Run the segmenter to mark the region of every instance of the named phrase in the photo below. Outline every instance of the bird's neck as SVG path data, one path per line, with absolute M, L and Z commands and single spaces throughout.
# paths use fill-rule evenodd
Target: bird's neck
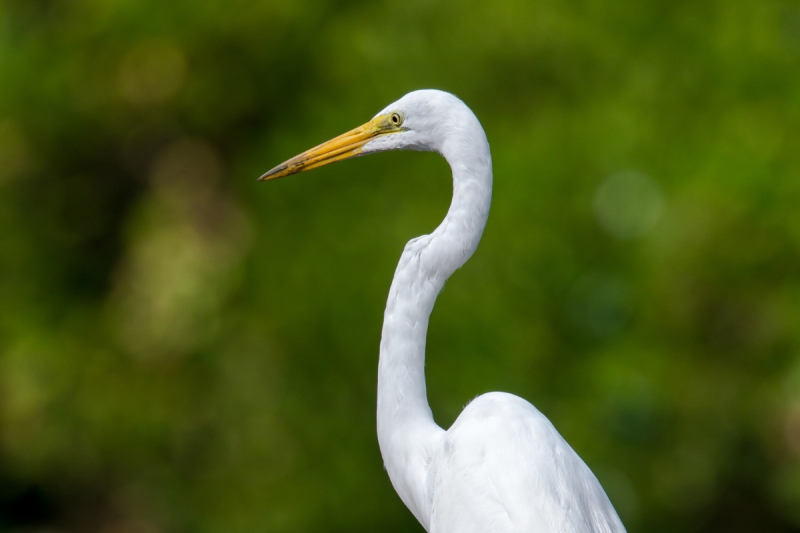
M 489 148 L 481 128 L 478 144 L 456 143 L 463 153 L 444 153 L 453 171 L 453 199 L 446 217 L 433 233 L 412 240 L 406 245 L 396 270 L 386 305 L 380 350 L 378 385 L 378 438 L 385 465 L 393 485 L 404 502 L 426 528 L 430 517 L 430 499 L 427 489 L 427 468 L 436 444 L 444 431 L 435 424 L 427 399 L 424 370 L 426 337 L 429 318 L 437 296 L 449 276 L 467 261 L 478 245 L 488 216 L 491 199 L 492 175 Z

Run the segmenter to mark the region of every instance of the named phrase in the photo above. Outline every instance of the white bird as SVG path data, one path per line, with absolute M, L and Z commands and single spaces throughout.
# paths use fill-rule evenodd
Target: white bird
M 493 179 L 489 143 L 477 118 L 463 102 L 449 93 L 435 90 L 422 90 L 409 93 L 380 112 L 368 123 L 294 157 L 264 174 L 261 181 L 278 178 L 356 156 L 391 150 L 433 151 L 445 157 L 453 172 L 453 198 L 446 217 L 433 233 L 412 239 L 405 247 L 394 275 L 384 315 L 378 375 L 377 432 L 384 463 L 396 492 L 425 529 L 431 533 L 592 533 L 625 532 L 624 526 L 595 476 L 544 415 L 524 399 L 501 391 L 483 394 L 468 404 L 448 431 L 443 430 L 434 421 L 427 399 L 424 366 L 427 326 L 434 303 L 446 280 L 470 258 L 480 241 L 489 212 Z

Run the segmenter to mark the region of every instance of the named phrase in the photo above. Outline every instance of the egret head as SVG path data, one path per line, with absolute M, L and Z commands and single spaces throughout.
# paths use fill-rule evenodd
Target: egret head
M 420 90 L 409 93 L 380 112 L 367 123 L 306 151 L 274 168 L 261 176 L 258 180 L 271 180 L 294 174 L 353 157 L 389 150 L 415 150 L 445 152 L 446 129 L 459 126 L 462 120 L 477 120 L 467 106 L 452 94 L 436 90 Z

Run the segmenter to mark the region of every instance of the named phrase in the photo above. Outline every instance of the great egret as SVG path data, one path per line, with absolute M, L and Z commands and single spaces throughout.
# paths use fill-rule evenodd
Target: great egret
M 377 428 L 380 448 L 389 477 L 400 498 L 429 533 L 509 532 L 524 533 L 617 533 L 626 531 L 598 480 L 543 414 L 525 400 L 502 391 L 483 394 L 468 404 L 447 432 L 435 423 L 427 400 L 424 367 L 427 326 L 434 302 L 445 281 L 472 256 L 481 238 L 489 212 L 493 179 L 489 145 L 478 119 L 462 101 L 450 94 L 435 89 L 411 92 L 384 109 L 366 124 L 298 155 L 261 176 L 261 180 L 275 179 L 356 156 L 391 150 L 433 151 L 442 155 L 453 169 L 453 198 L 446 217 L 433 233 L 410 240 L 403 250 L 389 293 L 381 337 L 378 379 Z

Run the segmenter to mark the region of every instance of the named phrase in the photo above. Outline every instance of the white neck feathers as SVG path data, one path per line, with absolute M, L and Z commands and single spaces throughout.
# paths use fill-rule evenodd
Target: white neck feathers
M 452 110 L 432 149 L 441 153 L 451 166 L 453 177 L 453 198 L 446 217 L 433 233 L 413 239 L 405 247 L 396 270 L 387 302 L 381 339 L 378 384 L 378 437 L 385 465 L 394 486 L 403 501 L 427 529 L 430 518 L 430 496 L 427 492 L 427 467 L 436 442 L 444 432 L 434 422 L 427 399 L 424 369 L 426 336 L 429 317 L 438 294 L 451 274 L 465 263 L 477 248 L 489 213 L 492 185 L 491 157 L 487 140 L 478 120 L 466 106 Z

